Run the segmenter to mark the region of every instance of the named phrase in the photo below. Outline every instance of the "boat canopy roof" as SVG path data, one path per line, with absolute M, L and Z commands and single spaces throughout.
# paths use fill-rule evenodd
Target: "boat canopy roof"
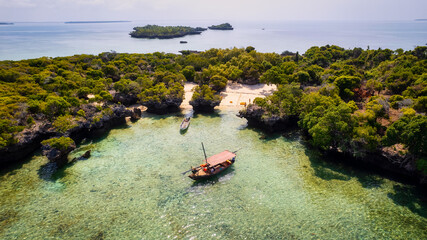
M 212 156 L 208 158 L 207 159 L 207 163 L 212 166 L 214 166 L 221 163 L 226 161 L 227 160 L 231 159 L 237 155 L 227 150 L 226 150 L 222 152 Z

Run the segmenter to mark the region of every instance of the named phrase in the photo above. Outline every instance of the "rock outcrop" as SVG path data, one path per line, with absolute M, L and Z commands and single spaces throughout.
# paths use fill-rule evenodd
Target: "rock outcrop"
M 62 167 L 68 163 L 68 154 L 77 147 L 74 143 L 73 143 L 63 148 L 58 148 L 49 144 L 45 145 L 42 146 L 43 155 L 47 157 L 50 162 L 55 162 L 58 167 Z
M 18 142 L 5 148 L 0 148 L 0 165 L 8 164 L 23 159 L 36 150 L 41 146 L 40 142 L 43 140 L 56 135 L 55 130 L 54 132 L 50 123 L 40 124 L 42 123 L 36 123 L 32 128 L 26 129 L 17 136 Z
M 246 118 L 249 126 L 259 128 L 265 130 L 269 132 L 277 131 L 281 131 L 295 127 L 297 122 L 297 117 L 291 116 L 282 117 L 278 116 L 265 116 L 265 110 L 260 107 L 256 105 L 250 104 L 246 109 L 239 112 L 238 116 L 242 118 Z
M 181 104 L 183 100 L 182 98 L 170 98 L 160 102 L 156 101 L 150 101 L 144 102 L 141 104 L 147 107 L 147 112 L 158 114 L 165 114 L 180 111 L 179 107 Z
M 129 106 L 133 104 L 137 103 L 138 99 L 138 98 L 136 95 L 120 93 L 121 92 L 115 92 L 113 95 L 113 102 L 125 105 L 125 106 Z
M 191 104 L 195 112 L 212 112 L 214 111 L 214 107 L 219 106 L 221 101 L 215 101 L 203 99 L 197 99 L 189 102 L 190 106 Z
M 131 121 L 135 121 L 140 119 L 142 114 L 142 112 L 140 108 L 134 108 L 131 114 Z
M 132 111 L 126 108 L 124 105 L 115 104 L 110 106 L 111 112 L 104 114 L 100 116 L 96 114 L 96 109 L 93 105 L 85 106 L 85 110 L 88 116 L 87 116 L 85 121 L 78 122 L 77 126 L 69 130 L 65 134 L 65 136 L 68 136 L 77 141 L 86 137 L 96 135 L 102 134 L 114 127 L 126 122 L 126 117 L 130 117 L 132 115 Z

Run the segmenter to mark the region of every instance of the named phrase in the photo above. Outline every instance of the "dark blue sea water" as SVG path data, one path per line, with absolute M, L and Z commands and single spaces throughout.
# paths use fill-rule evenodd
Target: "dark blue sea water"
M 262 52 L 275 52 L 280 53 L 286 50 L 304 52 L 310 47 L 330 44 L 334 44 L 346 48 L 361 47 L 365 49 L 369 46 L 371 49 L 384 48 L 408 50 L 418 46 L 427 44 L 427 22 L 419 21 L 347 21 L 343 22 L 333 21 L 297 21 L 275 22 L 231 22 L 235 29 L 234 31 L 217 31 L 209 30 L 199 35 L 188 36 L 177 39 L 160 40 L 156 39 L 133 39 L 127 34 L 136 26 L 142 26 L 147 24 L 199 26 L 206 27 L 220 22 L 193 21 L 139 21 L 116 23 L 102 23 L 68 24 L 60 22 L 38 23 L 18 23 L 0 26 L 0 60 L 16 60 L 46 56 L 53 57 L 86 53 L 93 54 L 113 50 L 119 52 L 137 53 L 164 52 L 177 53 L 181 50 L 206 50 L 212 48 L 227 48 L 252 46 Z M 188 44 L 179 44 L 180 40 L 186 40 Z

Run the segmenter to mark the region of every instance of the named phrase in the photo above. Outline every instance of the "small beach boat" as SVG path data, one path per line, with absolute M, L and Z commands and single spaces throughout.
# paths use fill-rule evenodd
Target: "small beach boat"
M 190 119 L 192 118 L 188 117 L 185 117 L 182 122 L 180 126 L 180 131 L 184 131 L 188 129 L 190 123 Z
M 194 180 L 202 180 L 207 179 L 218 174 L 222 172 L 231 166 L 236 161 L 236 156 L 235 152 L 231 152 L 227 150 L 207 158 L 204 147 L 202 142 L 202 146 L 205 156 L 205 163 L 197 167 L 192 167 L 191 172 L 192 172 L 188 177 Z

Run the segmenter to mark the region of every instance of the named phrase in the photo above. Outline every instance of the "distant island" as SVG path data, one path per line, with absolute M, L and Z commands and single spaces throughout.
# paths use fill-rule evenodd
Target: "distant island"
M 427 21 L 427 19 L 415 19 L 415 21 Z
M 194 28 L 186 26 L 165 26 L 151 25 L 147 25 L 143 27 L 134 27 L 132 32 L 130 33 L 131 37 L 138 38 L 147 38 L 151 39 L 155 38 L 162 39 L 169 39 L 174 38 L 183 37 L 187 35 L 192 35 L 199 34 L 208 29 L 199 27 Z
M 233 30 L 233 28 L 231 24 L 227 23 L 222 23 L 224 24 L 217 25 L 213 25 L 209 27 L 208 28 L 212 30 Z
M 12 25 L 15 23 L 4 22 L 0 22 L 0 25 Z
M 69 22 L 65 22 L 65 24 L 79 24 L 94 23 L 117 23 L 130 22 L 132 21 L 67 21 Z

